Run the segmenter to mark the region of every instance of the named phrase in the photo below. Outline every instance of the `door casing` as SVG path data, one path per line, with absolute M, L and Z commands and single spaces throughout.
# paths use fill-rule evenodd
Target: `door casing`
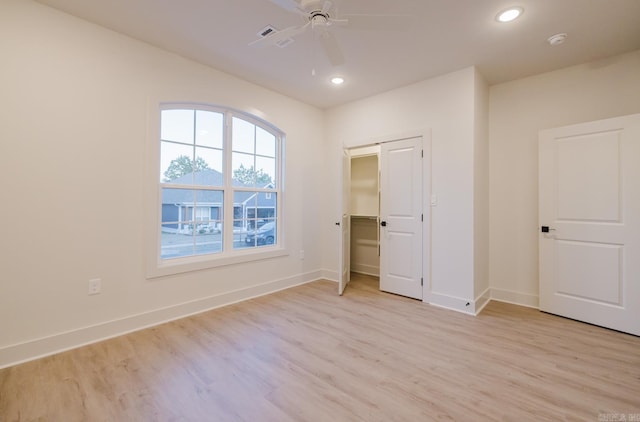
M 423 154 L 422 163 L 422 209 L 423 213 L 422 236 L 422 301 L 427 303 L 431 301 L 431 231 L 432 205 L 430 199 L 432 195 L 431 182 L 431 129 L 424 129 L 424 130 L 402 134 L 397 136 L 389 136 L 382 138 L 343 148 L 348 150 L 355 148 L 378 145 L 385 142 L 399 141 L 412 138 L 421 137 Z M 342 244 L 342 231 L 341 229 L 340 246 L 337 251 L 341 257 L 343 255 Z M 342 195 L 342 203 L 349 200 Z M 341 150 L 341 160 L 345 153 Z M 341 205 L 340 209 L 343 210 L 345 205 Z M 341 267 L 338 272 L 342 272 L 343 268 Z M 345 182 L 343 179 L 343 193 Z M 339 222 L 342 218 L 341 214 Z M 340 258 L 338 262 L 342 262 Z

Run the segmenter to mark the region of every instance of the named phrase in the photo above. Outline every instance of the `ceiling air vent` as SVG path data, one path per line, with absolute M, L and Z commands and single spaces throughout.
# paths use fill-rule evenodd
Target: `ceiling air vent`
M 273 26 L 269 25 L 268 25 L 257 33 L 257 35 L 261 37 L 265 37 L 277 31 Z
M 257 33 L 258 36 L 262 38 L 266 37 L 270 35 L 278 32 L 278 30 L 274 27 L 270 25 L 268 25 Z M 283 48 L 294 42 L 295 41 L 291 38 L 285 38 L 287 39 L 280 40 L 275 43 L 278 47 Z

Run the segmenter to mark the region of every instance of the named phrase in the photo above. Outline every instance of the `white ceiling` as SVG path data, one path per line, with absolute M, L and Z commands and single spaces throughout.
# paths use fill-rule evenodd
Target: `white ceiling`
M 268 24 L 280 29 L 303 23 L 302 17 L 284 10 L 269 0 L 38 0 L 42 3 L 234 75 L 321 108 L 334 106 L 473 65 L 477 66 L 490 85 L 640 49 L 640 0 L 335 0 L 339 16 L 346 14 L 378 14 L 409 15 L 412 23 L 403 30 L 355 30 L 331 27 L 345 56 L 345 64 L 332 68 L 318 43 L 309 32 L 295 38 L 295 42 L 284 48 L 273 47 L 263 48 L 249 47 L 248 43 L 258 38 L 256 34 Z M 526 9 L 521 18 L 509 24 L 498 23 L 495 19 L 497 12 L 514 4 Z M 551 35 L 565 31 L 569 37 L 564 44 L 552 47 L 546 41 Z M 343 75 L 348 82 L 338 87 L 330 85 L 329 77 L 335 74 Z

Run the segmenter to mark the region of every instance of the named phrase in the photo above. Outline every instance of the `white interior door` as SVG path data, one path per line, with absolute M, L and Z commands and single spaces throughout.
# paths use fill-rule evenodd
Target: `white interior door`
M 412 138 L 412 139 L 383 143 L 381 147 L 380 202 L 380 289 L 389 292 L 422 300 L 422 138 Z
M 350 213 L 351 171 L 351 158 L 348 150 L 343 150 L 342 165 L 342 194 L 341 217 L 339 224 L 341 232 L 340 253 L 340 271 L 338 287 L 338 292 L 341 296 L 350 280 L 350 217 Z
M 633 334 L 640 335 L 640 114 L 547 130 L 540 132 L 539 157 L 540 287 L 540 310 Z

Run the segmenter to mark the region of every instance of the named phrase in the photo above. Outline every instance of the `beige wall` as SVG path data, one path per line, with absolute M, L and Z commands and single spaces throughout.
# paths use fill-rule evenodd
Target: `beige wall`
M 425 265 L 430 268 L 431 296 L 426 299 L 432 303 L 464 311 L 470 310 L 466 303 L 473 305 L 474 293 L 474 118 L 475 68 L 468 68 L 328 110 L 326 114 L 327 149 L 325 155 L 327 165 L 326 214 L 325 226 L 330 227 L 340 216 L 340 197 L 334 193 L 340 191 L 340 160 L 342 148 L 364 145 L 377 141 L 387 141 L 430 132 L 431 150 L 430 174 L 425 174 L 425 183 L 430 185 L 432 193 L 438 196 L 438 206 L 429 208 L 429 198 L 425 198 L 425 217 L 431 215 L 431 235 L 425 239 Z M 325 268 L 337 272 L 338 258 L 335 246 L 339 243 L 339 230 L 325 231 Z
M 489 259 L 489 134 L 488 127 L 489 105 L 489 87 L 482 75 L 476 69 L 475 76 L 474 135 L 474 259 L 474 297 L 477 303 L 477 308 L 482 307 L 488 300 L 490 296 Z
M 640 112 L 640 51 L 490 87 L 490 275 L 493 297 L 537 307 L 538 299 L 538 131 L 544 129 Z
M 307 170 L 318 167 L 317 157 L 323 156 L 323 111 L 267 90 L 27 0 L 5 0 L 0 3 L 0 93 L 0 191 L 3 195 L 0 218 L 3 224 L 0 246 L 0 366 L 101 338 L 320 277 L 323 251 L 320 243 L 321 199 L 318 194 L 324 182 L 321 172 Z M 286 132 L 285 238 L 290 256 L 150 280 L 145 278 L 145 196 L 151 186 L 145 184 L 146 163 L 154 159 L 148 152 L 149 114 L 156 112 L 158 101 L 198 101 L 229 106 L 258 115 Z M 102 294 L 87 296 L 88 279 L 102 277 Z M 298 258 L 301 249 L 305 249 L 305 260 Z

